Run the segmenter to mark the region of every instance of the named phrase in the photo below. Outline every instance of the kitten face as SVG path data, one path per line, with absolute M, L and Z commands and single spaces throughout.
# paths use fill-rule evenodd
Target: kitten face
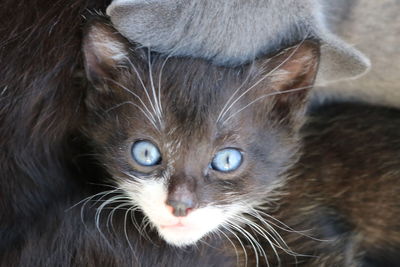
M 192 244 L 211 232 L 225 231 L 229 233 L 235 230 L 235 225 L 246 223 L 245 215 L 275 196 L 276 189 L 285 182 L 284 172 L 293 162 L 298 148 L 297 133 L 301 120 L 308 88 L 314 79 L 319 49 L 315 44 L 308 42 L 287 50 L 272 58 L 258 61 L 250 65 L 228 68 L 214 66 L 205 61 L 192 59 L 168 58 L 148 52 L 147 49 L 134 49 L 109 26 L 99 21 L 94 21 L 87 29 L 84 42 L 85 66 L 88 77 L 96 89 L 89 90 L 86 102 L 88 109 L 88 122 L 85 132 L 90 136 L 115 183 L 129 199 L 132 204 L 140 209 L 158 232 L 168 243 L 179 246 Z M 291 93 L 281 94 L 288 89 Z

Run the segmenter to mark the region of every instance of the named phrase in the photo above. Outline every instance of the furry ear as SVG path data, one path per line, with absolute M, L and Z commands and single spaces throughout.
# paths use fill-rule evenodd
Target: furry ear
M 295 46 L 285 49 L 280 53 L 273 57 L 263 61 L 264 69 L 269 77 L 267 81 L 268 83 L 268 88 L 264 88 L 264 95 L 266 90 L 268 90 L 268 94 L 272 94 L 275 101 L 275 108 L 282 109 L 294 110 L 297 108 L 305 106 L 306 100 L 313 85 L 317 74 L 320 58 L 320 46 L 318 42 L 314 41 L 306 40 Z M 286 113 L 281 110 L 281 112 Z
M 115 78 L 118 68 L 128 61 L 129 42 L 110 25 L 103 19 L 96 18 L 89 22 L 84 32 L 83 43 L 83 50 L 85 71 L 88 78 L 96 88 L 100 87 L 108 83 L 108 81 Z
M 285 91 L 294 92 L 298 91 L 304 93 L 310 90 L 314 83 L 318 68 L 320 57 L 320 45 L 316 42 L 307 40 L 297 45 L 289 48 L 288 48 L 273 57 L 268 59 L 266 62 L 267 67 L 265 69 L 270 77 L 268 82 L 275 91 L 281 91 L 282 96 L 291 94 L 284 94 Z
M 272 116 L 282 122 L 295 122 L 300 121 L 304 117 L 304 113 L 309 93 L 314 83 L 318 68 L 320 56 L 320 48 L 319 43 L 307 40 L 295 46 L 286 49 L 275 56 L 258 60 L 259 67 L 262 71 L 263 78 L 258 90 L 256 90 L 254 98 L 258 99 L 263 107 L 259 107 L 260 115 L 265 118 L 265 114 Z

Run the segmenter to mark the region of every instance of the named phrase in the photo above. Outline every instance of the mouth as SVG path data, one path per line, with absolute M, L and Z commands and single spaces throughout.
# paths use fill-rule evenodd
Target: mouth
M 184 246 L 191 245 L 195 243 L 206 234 L 205 229 L 198 228 L 198 226 L 180 221 L 179 222 L 175 222 L 171 224 L 160 224 L 158 227 L 159 234 L 162 236 L 167 243 L 177 246 Z
M 159 216 L 155 218 L 150 217 L 150 219 L 160 235 L 167 243 L 179 247 L 193 245 L 209 233 L 217 229 L 223 220 L 220 210 L 205 209 L 203 210 L 198 210 L 194 211 L 185 217 L 175 217 L 167 216 L 163 217 Z M 217 220 L 206 219 L 210 217 Z
M 173 231 L 183 231 L 187 232 L 190 231 L 194 231 L 196 230 L 192 225 L 186 224 L 180 221 L 178 223 L 170 224 L 164 224 L 159 226 L 160 230 Z
M 185 225 L 181 222 L 179 222 L 175 224 L 165 225 L 160 225 L 160 228 L 163 229 L 168 229 L 183 228 L 187 228 L 187 225 Z

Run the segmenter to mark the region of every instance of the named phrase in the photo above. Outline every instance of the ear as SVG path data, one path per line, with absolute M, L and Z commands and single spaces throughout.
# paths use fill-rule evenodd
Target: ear
M 284 98 L 287 96 L 292 95 L 291 93 L 285 94 L 286 91 L 291 92 L 298 92 L 302 95 L 307 95 L 308 91 L 310 91 L 314 83 L 318 68 L 320 57 L 320 46 L 318 42 L 314 41 L 306 40 L 295 46 L 286 49 L 281 52 L 267 61 L 267 72 L 270 77 L 268 81 L 274 91 L 283 93 L 278 95 Z
M 267 78 L 261 91 L 256 93 L 269 96 L 268 113 L 274 114 L 284 121 L 287 120 L 291 121 L 299 116 L 303 116 L 309 93 L 314 83 L 318 68 L 320 57 L 320 46 L 318 42 L 307 40 L 295 46 L 286 49 L 275 56 L 266 60 L 261 59 L 263 66 L 263 73 Z M 273 101 L 273 105 L 271 105 L 271 98 Z
M 116 78 L 118 68 L 125 64 L 128 60 L 129 42 L 114 29 L 105 19 L 95 18 L 88 22 L 86 29 L 84 30 L 83 45 L 84 64 L 87 77 L 96 88 L 104 86 L 112 79 Z

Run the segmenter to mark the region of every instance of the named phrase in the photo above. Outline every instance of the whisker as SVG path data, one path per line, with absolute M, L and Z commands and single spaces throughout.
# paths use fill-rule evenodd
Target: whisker
M 244 221 L 246 225 L 247 225 L 257 233 L 264 237 L 270 245 L 276 256 L 278 261 L 278 266 L 281 266 L 281 263 L 279 255 L 275 247 L 276 246 L 280 248 L 282 248 L 281 247 L 270 240 L 266 233 L 268 234 L 268 232 L 264 229 L 255 223 L 248 219 L 244 217 L 239 217 L 241 218 L 237 218 L 241 221 Z M 275 241 L 276 243 L 276 240 Z
M 156 114 L 156 110 L 151 99 L 146 87 L 137 69 L 132 62 L 127 56 L 126 59 L 136 74 L 139 80 L 150 104 L 152 109 L 154 113 L 155 114 Z
M 109 247 L 112 248 L 112 246 L 109 242 L 109 241 L 101 229 L 100 224 L 101 213 L 104 207 L 112 203 L 119 196 L 116 196 L 109 199 L 100 205 L 99 208 L 97 208 L 95 215 L 95 224 L 96 228 L 100 235 L 106 242 Z
M 257 212 L 253 210 L 253 212 L 247 213 L 257 219 L 265 226 L 270 230 L 273 232 L 271 233 L 262 227 L 260 225 L 260 229 L 264 230 L 266 234 L 270 236 L 276 243 L 277 247 L 278 247 L 285 251 L 288 249 L 291 253 L 292 251 L 288 246 L 287 244 L 281 236 L 268 222 L 268 221 L 261 217 Z M 283 244 L 283 246 L 287 248 L 285 248 L 284 248 L 280 245 Z M 275 237 L 279 239 L 278 240 L 276 239 L 275 238 Z
M 142 99 L 135 93 L 130 90 L 129 89 L 118 82 L 114 80 L 110 79 L 106 79 L 112 82 L 120 87 L 130 94 L 136 97 L 140 102 L 146 110 L 151 118 L 155 123 L 155 118 L 153 114 L 151 112 L 147 107 Z
M 107 195 L 112 193 L 118 190 L 112 190 L 110 191 L 106 191 L 95 194 L 84 199 L 80 201 L 71 207 L 64 211 L 66 212 L 71 209 L 75 207 L 81 203 L 83 203 L 80 210 L 80 216 L 82 224 L 86 227 L 87 227 L 85 222 L 84 215 L 84 211 L 86 204 L 94 198 L 94 197 L 102 195 Z M 101 196 L 103 197 L 105 196 Z
M 127 216 L 129 212 L 130 214 L 131 210 L 132 209 L 128 209 L 125 214 L 124 219 L 124 231 L 125 237 L 132 252 L 132 254 L 138 264 L 139 262 L 138 258 L 130 241 L 129 242 L 129 238 L 127 232 Z
M 108 214 L 106 222 L 106 226 L 108 229 L 110 224 L 111 226 L 111 228 L 115 234 L 115 229 L 113 224 L 113 220 L 112 219 L 116 210 L 121 210 L 121 208 L 127 206 L 131 206 L 130 204 L 125 201 L 127 200 L 118 200 L 120 199 L 113 201 L 114 204 L 117 203 L 123 202 L 123 204 L 121 204 L 116 207 L 112 208 L 111 212 Z M 129 210 L 128 208 L 127 210 Z
M 303 43 L 306 40 L 304 39 L 300 42 L 290 54 L 290 55 L 277 66 L 270 71 L 265 75 L 257 81 L 251 86 L 247 89 L 228 106 L 221 117 L 222 118 L 233 106 L 236 103 L 245 95 L 260 83 L 281 67 L 292 58 L 297 51 Z
M 135 211 L 140 209 L 141 208 L 137 207 L 131 213 L 131 221 L 135 227 L 138 231 L 140 235 L 150 242 L 155 246 L 157 246 L 151 239 L 149 235 L 147 233 L 146 228 L 150 222 L 146 216 L 144 217 L 142 223 L 139 225 L 134 214 Z
M 157 109 L 157 113 L 160 125 L 161 125 L 161 112 L 160 107 L 157 96 L 156 95 L 154 83 L 153 78 L 152 68 L 151 59 L 151 52 L 149 47 L 148 49 L 148 59 L 149 75 L 150 83 L 152 91 L 154 101 L 154 105 L 155 105 Z
M 109 187 L 115 189 L 120 189 L 119 187 L 109 184 L 104 183 L 100 183 L 88 182 L 90 183 L 86 183 L 90 185 L 95 185 L 105 187 Z M 98 156 L 102 154 L 89 154 L 87 155 L 91 155 Z
M 140 106 L 136 104 L 131 101 L 127 101 L 123 102 L 107 110 L 106 109 L 106 114 L 107 113 L 112 110 L 120 107 L 126 104 L 129 104 L 134 106 L 138 108 L 145 116 L 153 126 L 157 129 L 158 129 L 158 128 L 153 120 L 146 113 Z
M 238 225 L 230 222 L 227 223 L 234 229 L 243 235 L 249 242 L 252 247 L 255 254 L 256 262 L 256 266 L 259 266 L 259 256 L 258 251 L 265 255 L 265 259 L 267 259 L 267 258 L 264 251 L 261 246 L 250 233 L 249 233 L 244 229 Z M 267 266 L 269 266 L 268 261 L 267 262 Z
M 307 232 L 311 231 L 311 229 L 309 230 L 300 230 L 302 231 L 296 230 L 285 224 L 279 220 L 272 216 L 266 213 L 259 210 L 252 210 L 254 211 L 274 220 L 275 221 L 283 225 L 286 229 L 279 226 L 270 221 L 269 220 L 269 224 L 271 224 L 275 226 L 284 231 L 289 232 L 297 233 L 298 234 L 306 237 L 316 241 L 325 242 L 329 242 L 333 240 L 320 239 L 306 234 L 304 233 Z M 259 214 L 259 217 L 257 218 L 262 218 Z
M 69 211 L 69 210 L 74 208 L 80 204 L 84 202 L 90 201 L 93 198 L 100 195 L 108 193 L 109 194 L 117 191 L 120 189 L 114 189 L 116 190 L 105 191 L 98 193 L 95 194 L 87 197 L 81 200 L 75 204 L 74 204 L 70 207 L 65 210 L 65 211 Z
M 160 105 L 161 114 L 163 112 L 161 102 L 161 84 L 163 71 L 166 64 L 169 59 L 172 55 L 173 54 L 169 54 L 165 59 L 163 63 L 162 64 L 159 75 L 158 84 L 158 101 Z
M 271 232 L 267 231 L 267 230 L 260 226 L 259 230 L 260 229 L 261 229 L 277 243 L 274 243 L 276 247 L 282 249 L 285 253 L 294 257 L 297 264 L 297 256 L 306 257 L 314 257 L 313 255 L 301 254 L 293 251 L 287 244 L 279 233 L 263 218 L 257 213 L 258 212 L 254 210 L 252 211 L 256 213 L 248 214 L 258 219 L 263 225 L 267 227 Z M 295 231 L 289 231 L 291 232 L 298 233 Z M 281 230 L 285 230 L 287 229 L 283 229 Z
M 232 240 L 221 230 L 217 228 L 217 232 L 225 236 L 227 240 L 228 240 L 233 247 L 235 251 L 236 257 L 237 265 L 238 267 L 240 263 L 239 254 L 239 253 L 236 246 Z
M 219 121 L 225 114 L 226 113 L 225 110 L 234 97 L 247 82 L 249 79 L 251 75 L 250 76 L 250 71 L 249 71 L 246 77 L 246 78 L 240 85 L 233 93 L 227 101 L 221 110 L 216 120 L 216 123 L 220 122 Z M 251 63 L 254 64 L 254 62 Z
M 307 89 L 312 87 L 314 86 L 305 86 L 307 87 L 302 87 L 291 89 L 290 89 L 283 91 L 274 92 L 267 94 L 265 94 L 259 97 L 252 101 L 248 104 L 241 108 L 237 111 L 232 114 L 226 119 L 225 119 L 223 123 L 227 122 L 230 119 L 239 113 L 253 104 L 261 100 L 266 97 L 283 94 L 288 93 L 290 93 Z
M 228 231 L 237 239 L 243 250 L 243 251 L 245 258 L 245 267 L 247 267 L 248 263 L 248 256 L 247 251 L 243 243 L 236 233 L 229 228 L 230 224 L 226 225 L 223 225 L 223 228 Z

